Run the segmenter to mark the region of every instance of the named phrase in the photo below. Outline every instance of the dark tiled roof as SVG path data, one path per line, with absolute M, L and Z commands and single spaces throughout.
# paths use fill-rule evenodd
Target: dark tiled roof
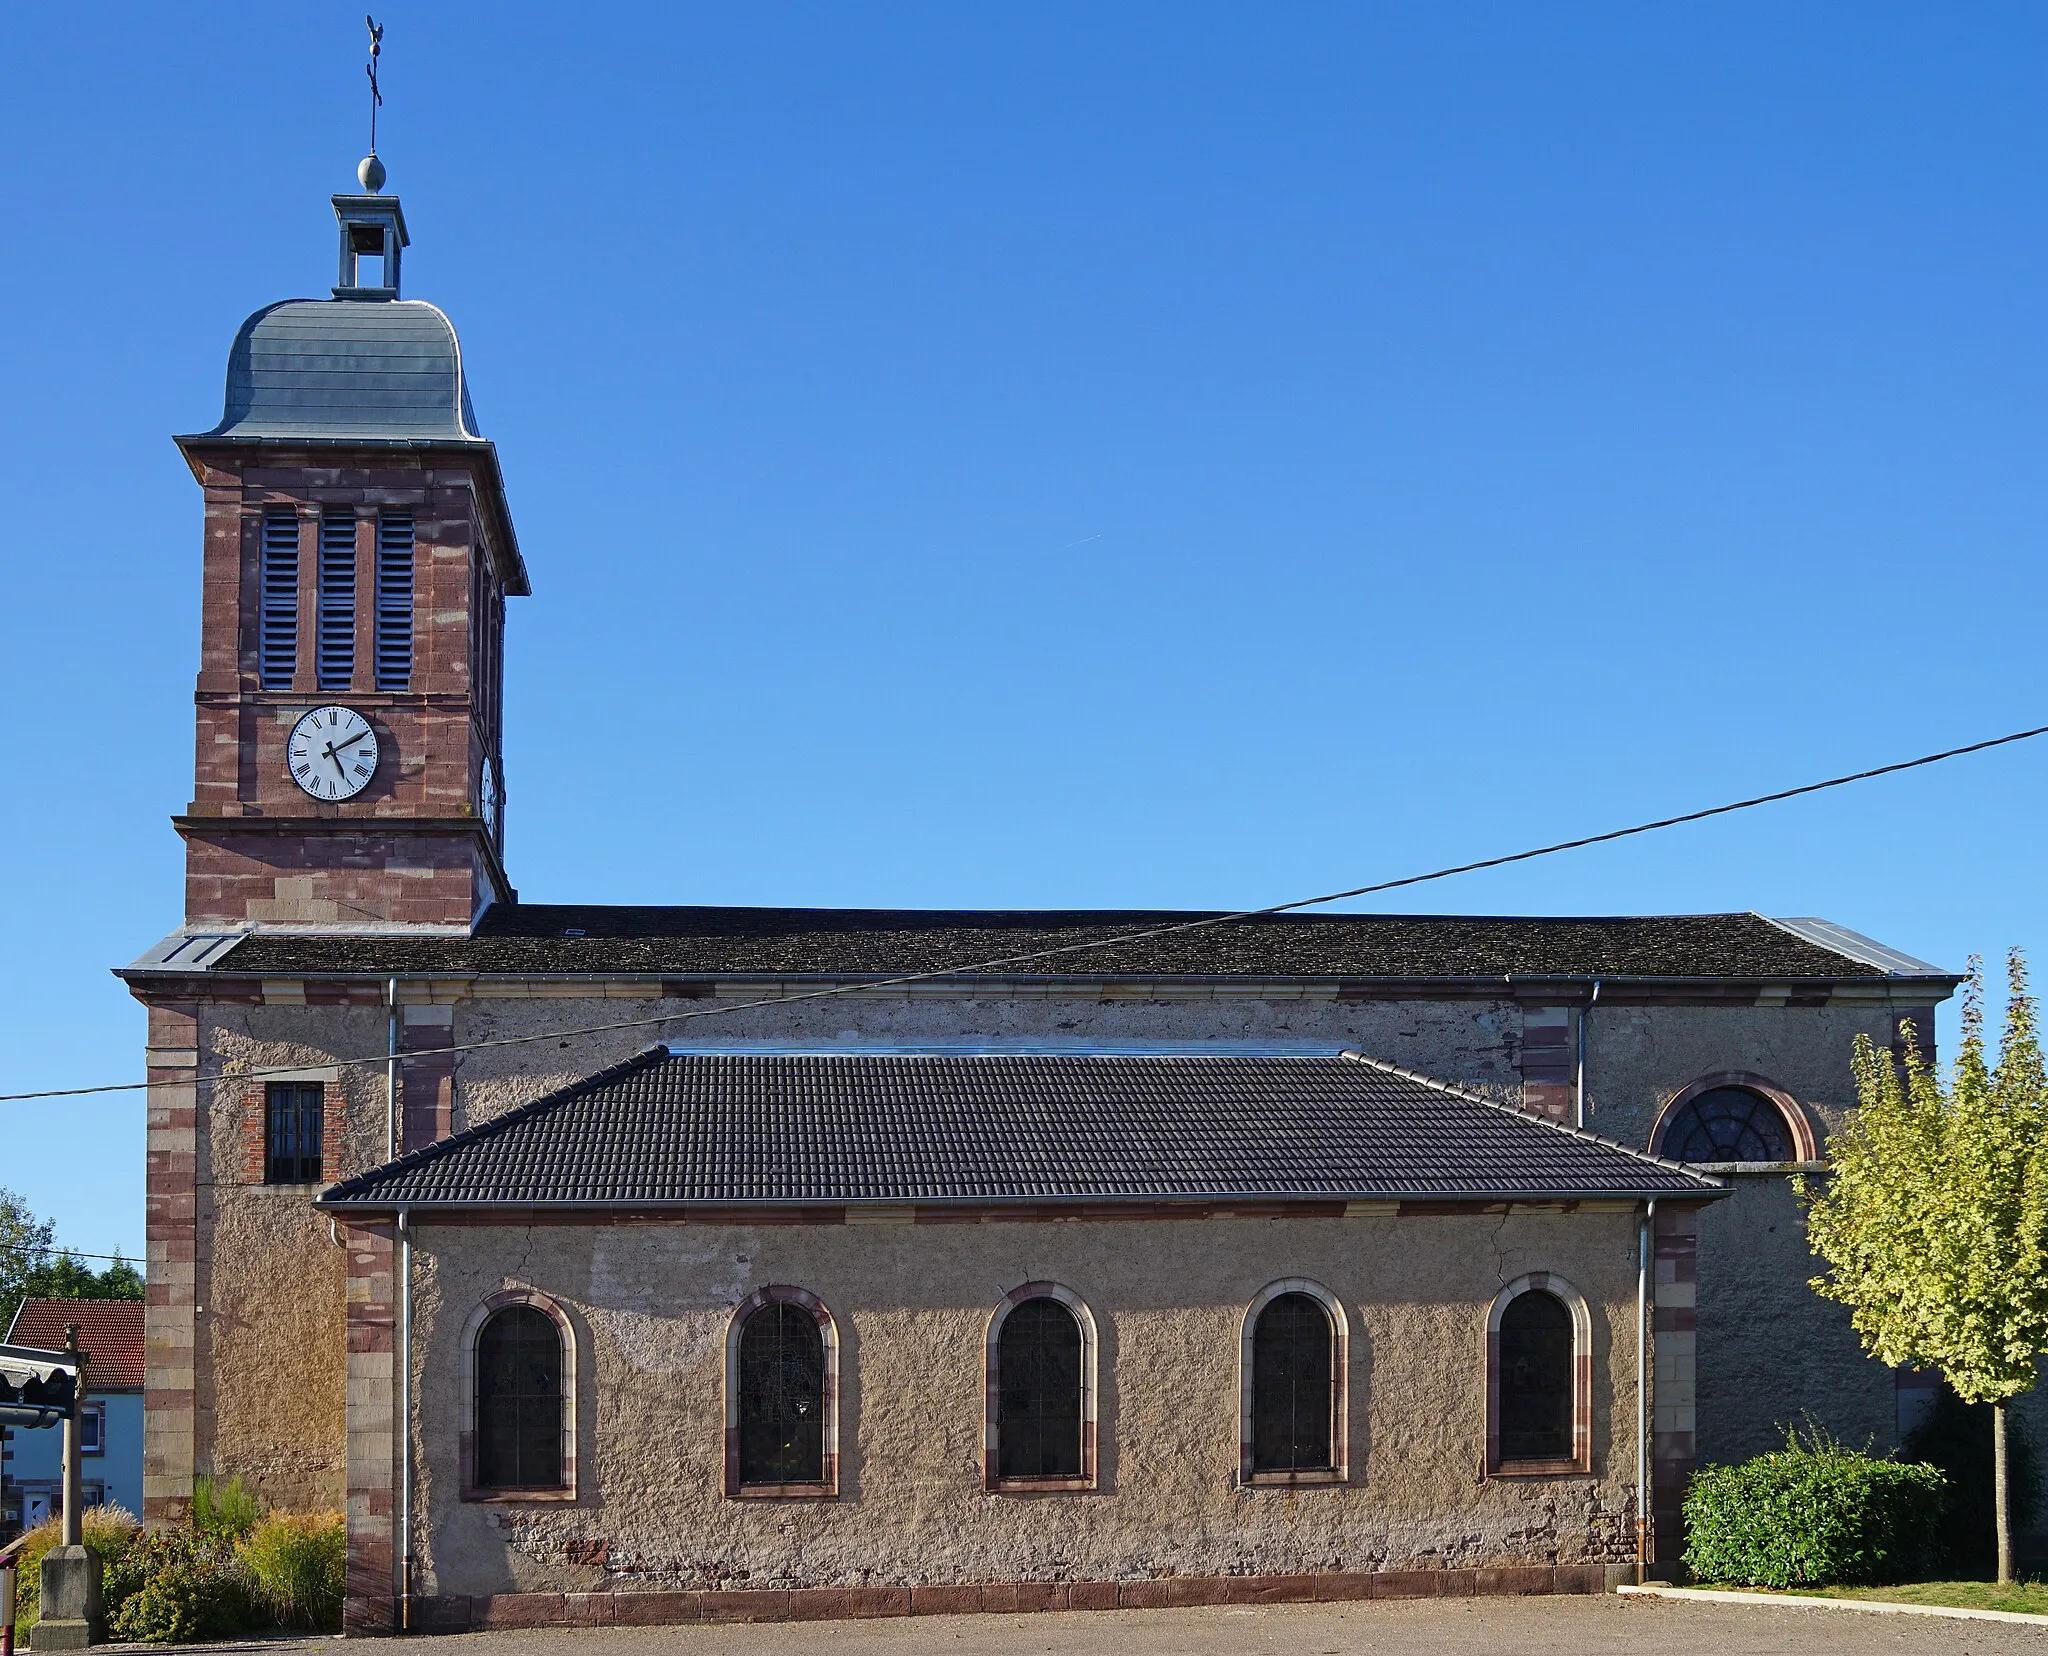
M 140 1389 L 144 1383 L 144 1304 L 139 1301 L 99 1301 L 33 1298 L 22 1301 L 6 1337 L 6 1343 L 46 1350 L 63 1349 L 66 1323 L 78 1324 L 80 1348 L 91 1358 L 87 1374 L 87 1393 L 109 1389 Z
M 1200 918 L 1197 913 L 1145 911 L 964 911 L 516 905 L 490 909 L 471 937 L 328 937 L 257 934 L 242 943 L 219 964 L 223 972 L 477 973 L 892 974 L 935 970 Z M 1031 974 L 1478 978 L 1520 975 L 1760 979 L 1881 977 L 1879 967 L 1809 941 L 1755 914 L 1610 918 L 1514 918 L 1334 914 L 1265 917 L 1037 961 L 1014 969 Z
M 679 1055 L 655 1052 L 332 1188 L 323 1205 L 417 1203 L 528 1205 L 1191 1198 L 1470 1199 L 1474 1197 L 1710 1194 L 1719 1187 L 1683 1168 L 1374 1062 L 1346 1057 Z

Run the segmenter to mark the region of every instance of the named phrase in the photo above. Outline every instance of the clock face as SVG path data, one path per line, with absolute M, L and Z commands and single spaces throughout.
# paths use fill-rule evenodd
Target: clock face
M 500 792 L 493 763 L 487 755 L 482 761 L 480 783 L 480 813 L 487 830 L 494 839 L 498 832 L 500 809 Z
M 374 730 L 363 715 L 349 708 L 331 705 L 312 709 L 300 718 L 292 730 L 287 749 L 288 767 L 293 780 L 309 796 L 326 802 L 348 800 L 362 791 L 373 778 L 379 758 L 379 746 Z

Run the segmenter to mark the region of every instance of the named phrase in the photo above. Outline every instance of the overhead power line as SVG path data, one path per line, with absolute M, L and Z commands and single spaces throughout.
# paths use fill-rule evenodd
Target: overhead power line
M 1272 916 L 1514 864 L 1701 821 L 1934 764 L 2047 735 L 2044 725 L 1893 763 L 1651 821 L 1421 873 L 1255 908 L 1210 915 L 1002 956 L 950 964 L 943 967 L 635 1019 L 472 1042 L 433 1050 L 436 1057 L 644 1028 L 926 982 L 962 974 L 993 971 Z M 2 1094 L 0 1103 L 142 1090 L 151 1084 L 146 1081 Z M 195 1076 L 196 1080 L 248 1080 L 303 1071 L 303 1064 Z M 389 1063 L 390 1053 L 336 1061 L 330 1068 L 357 1067 Z

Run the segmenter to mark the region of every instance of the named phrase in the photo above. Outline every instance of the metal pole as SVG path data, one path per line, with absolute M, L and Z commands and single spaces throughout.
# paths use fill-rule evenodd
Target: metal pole
M 4 1564 L 0 1564 L 0 1656 L 14 1656 L 16 1609 L 16 1568 L 10 1557 Z
M 72 1400 L 64 1421 L 62 1448 L 62 1497 L 61 1544 L 67 1547 L 82 1545 L 81 1409 L 84 1400 L 86 1359 L 78 1344 L 78 1324 L 66 1324 L 64 1349 L 77 1366 Z

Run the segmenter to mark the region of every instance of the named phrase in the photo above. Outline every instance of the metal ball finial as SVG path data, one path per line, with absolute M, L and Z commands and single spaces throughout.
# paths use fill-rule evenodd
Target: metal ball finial
M 360 162 L 357 169 L 357 176 L 365 191 L 372 194 L 380 193 L 387 177 L 386 169 L 374 151 Z

